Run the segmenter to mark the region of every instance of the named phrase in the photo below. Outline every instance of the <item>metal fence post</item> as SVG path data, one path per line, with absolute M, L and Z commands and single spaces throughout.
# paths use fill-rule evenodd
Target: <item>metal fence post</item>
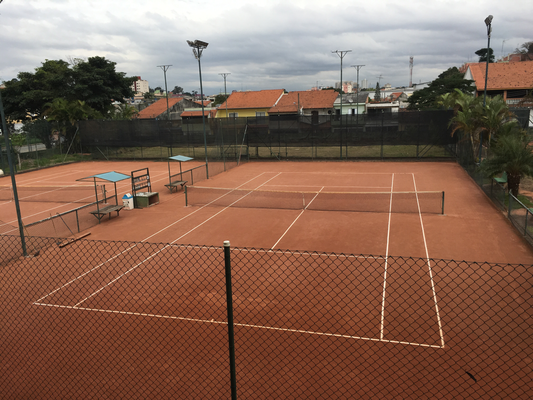
M 231 270 L 230 242 L 224 240 L 225 275 L 226 280 L 227 315 L 228 317 L 228 332 L 229 350 L 230 362 L 231 384 L 231 399 L 236 400 L 237 399 L 236 384 L 235 351 L 234 338 L 234 327 L 233 314 L 232 293 Z

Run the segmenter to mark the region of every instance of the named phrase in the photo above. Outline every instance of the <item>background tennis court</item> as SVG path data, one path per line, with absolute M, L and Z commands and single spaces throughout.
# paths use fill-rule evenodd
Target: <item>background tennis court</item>
M 232 241 L 238 389 L 243 398 L 389 398 L 445 395 L 456 397 L 525 393 L 528 346 L 526 308 L 530 301 L 530 272 L 524 267 L 507 263 L 532 264 L 532 251 L 454 163 L 250 163 L 202 182 L 204 186 L 290 192 L 298 191 L 357 192 L 445 191 L 445 214 L 412 211 L 412 206 L 401 205 L 402 212 L 335 211 L 279 208 L 243 208 L 218 205 L 185 207 L 184 193 L 161 193 L 161 204 L 145 209 L 136 209 L 91 228 L 91 240 L 81 240 L 61 248 L 51 245 L 35 256 L 4 267 L 1 277 L 13 283 L 4 295 L 6 304 L 11 304 L 2 352 L 7 356 L 21 355 L 1 384 L 15 394 L 45 393 L 52 397 L 101 393 L 133 393 L 164 398 L 228 398 L 227 335 L 222 249 L 222 240 Z M 44 355 L 35 363 L 32 355 L 38 347 Z M 24 385 L 28 373 L 35 377 L 32 385 Z M 479 260 L 467 263 L 446 261 L 440 259 Z M 67 366 L 71 372 L 67 379 L 61 373 Z M 58 382 L 64 382 L 63 390 L 56 390 Z M 40 285 L 27 287 L 28 279 Z M 394 208 L 394 195 L 388 205 Z

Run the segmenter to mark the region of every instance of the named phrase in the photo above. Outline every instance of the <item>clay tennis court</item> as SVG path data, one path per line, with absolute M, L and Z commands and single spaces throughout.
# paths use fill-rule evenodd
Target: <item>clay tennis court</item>
M 62 383 L 68 394 L 96 393 L 99 382 L 123 391 L 131 383 L 121 371 L 129 365 L 140 397 L 155 393 L 161 397 L 228 398 L 229 379 L 211 380 L 206 377 L 227 375 L 227 324 L 224 293 L 222 242 L 228 239 L 232 245 L 238 389 L 245 398 L 372 398 L 376 392 L 383 398 L 397 398 L 398 393 L 419 397 L 476 395 L 482 382 L 485 393 L 515 393 L 523 379 L 524 355 L 515 348 L 514 336 L 501 333 L 513 323 L 507 319 L 527 303 L 527 265 L 532 265 L 533 251 L 456 163 L 301 162 L 297 163 L 247 163 L 194 185 L 186 193 L 167 190 L 168 172 L 166 163 L 94 163 L 76 164 L 18 175 L 18 186 L 47 181 L 52 185 L 80 184 L 77 179 L 99 172 L 114 171 L 126 172 L 149 166 L 153 190 L 159 191 L 160 203 L 144 209 L 124 210 L 90 229 L 90 236 L 64 247 L 51 246 L 39 255 L 10 265 L 2 272 L 16 283 L 6 297 L 25 310 L 8 336 L 12 348 L 1 350 L 26 360 L 10 370 L 11 393 L 27 394 Z M 31 221 L 70 204 L 21 201 L 22 214 Z M 64 354 L 82 354 L 84 368 L 74 362 L 76 386 L 62 377 Z M 33 352 L 39 347 L 50 366 L 46 374 L 30 366 Z M 0 204 L 3 222 L 17 226 L 11 202 Z M 40 281 L 40 286 L 23 291 L 24 276 Z M 480 326 L 473 314 L 482 310 L 493 317 Z M 28 389 L 22 388 L 27 372 L 32 371 L 36 383 Z M 118 184 L 117 196 L 131 192 L 131 182 Z M 156 369 L 167 385 L 142 373 Z M 42 256 L 59 262 L 52 267 L 38 261 Z M 499 344 L 490 351 L 478 349 L 493 340 Z M 161 339 L 167 330 L 175 334 Z M 66 336 L 84 340 L 60 340 Z M 140 355 L 145 347 L 150 357 Z M 503 374 L 514 379 L 499 380 Z M 525 324 L 517 323 L 520 333 Z

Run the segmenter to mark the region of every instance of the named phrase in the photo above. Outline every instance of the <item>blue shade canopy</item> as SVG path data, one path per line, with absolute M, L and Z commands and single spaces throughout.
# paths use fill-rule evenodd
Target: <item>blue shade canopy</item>
M 99 180 L 111 182 L 115 182 L 115 183 L 126 179 L 130 179 L 132 177 L 118 172 L 112 171 L 91 176 L 83 178 L 77 180 L 79 181 L 90 180 Z
M 174 160 L 176 161 L 183 162 L 193 160 L 193 158 L 185 156 L 180 155 L 176 155 L 176 156 L 169 157 L 170 160 Z

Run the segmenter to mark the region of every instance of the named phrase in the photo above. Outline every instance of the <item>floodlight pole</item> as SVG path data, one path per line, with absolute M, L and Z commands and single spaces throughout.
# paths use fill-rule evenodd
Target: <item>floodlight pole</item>
M 486 58 L 486 65 L 485 84 L 484 88 L 483 107 L 486 108 L 486 98 L 487 90 L 488 74 L 490 55 L 490 38 L 492 29 L 491 24 L 493 17 L 492 15 L 489 15 L 484 21 L 487 27 L 487 34 L 488 40 Z M 483 134 L 481 131 L 480 136 L 479 158 L 479 162 L 481 162 L 482 154 L 482 148 Z
M 208 161 L 207 148 L 206 133 L 205 116 L 204 112 L 203 91 L 201 69 L 201 61 L 200 61 L 203 50 L 208 46 L 208 43 L 199 40 L 191 41 L 186 41 L 193 50 L 194 57 L 198 60 L 199 72 L 200 85 L 201 97 L 202 119 L 203 126 L 204 144 L 205 157 L 206 163 L 206 176 L 209 180 Z
M 169 108 L 168 93 L 167 85 L 166 72 L 169 68 L 169 67 L 173 65 L 161 65 L 157 66 L 159 67 L 163 70 L 164 74 L 165 88 L 166 95 L 167 113 L 167 119 L 170 120 Z
M 224 84 L 225 94 L 226 100 L 225 98 L 226 108 L 226 117 L 225 124 L 227 128 L 228 115 L 227 96 L 226 81 L 226 77 L 231 73 L 221 73 L 218 75 L 222 75 L 224 79 Z M 221 137 L 222 153 L 224 165 L 224 171 L 226 166 L 225 161 L 224 139 L 224 134 L 225 130 L 221 129 Z
M 343 130 L 342 113 L 342 101 L 343 83 L 342 79 L 343 61 L 344 56 L 349 52 L 351 52 L 351 50 L 334 50 L 336 51 L 332 51 L 332 53 L 336 53 L 340 58 L 341 62 L 340 67 L 340 117 L 340 132 L 341 132 L 340 136 L 341 140 L 340 153 L 340 157 L 342 160 L 342 134 Z
M 16 211 L 22 250 L 23 256 L 27 256 L 27 251 L 24 233 L 24 228 L 21 215 L 16 184 L 15 174 L 12 160 L 9 139 L 9 133 L 6 122 L 1 93 L 0 89 L 0 115 L 2 127 L 2 133 L 4 137 L 9 169 L 10 169 L 10 173 Z

